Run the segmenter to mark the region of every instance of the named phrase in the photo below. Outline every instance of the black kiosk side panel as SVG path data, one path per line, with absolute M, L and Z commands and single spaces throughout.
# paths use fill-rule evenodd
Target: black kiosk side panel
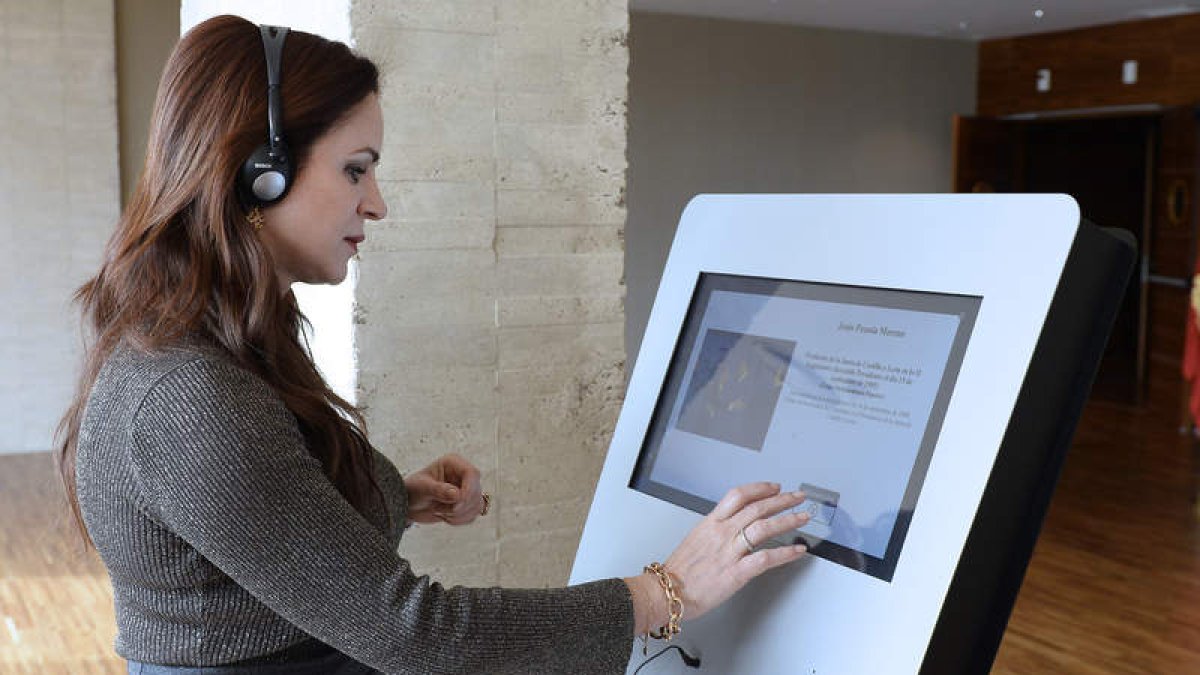
M 1109 335 L 1136 259 L 1136 243 L 1125 231 L 1101 229 L 1085 221 L 1079 227 L 992 470 L 922 664 L 921 672 L 933 675 L 989 672 L 1002 638 Z

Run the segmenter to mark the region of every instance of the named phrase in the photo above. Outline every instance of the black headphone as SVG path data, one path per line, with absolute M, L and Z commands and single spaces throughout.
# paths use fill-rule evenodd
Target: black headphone
M 293 166 L 286 144 L 283 139 L 280 76 L 283 46 L 289 29 L 285 27 L 262 25 L 260 30 L 266 58 L 268 86 L 268 141 L 257 148 L 243 164 L 239 176 L 239 190 L 242 201 L 248 206 L 264 206 L 280 201 L 291 186 Z

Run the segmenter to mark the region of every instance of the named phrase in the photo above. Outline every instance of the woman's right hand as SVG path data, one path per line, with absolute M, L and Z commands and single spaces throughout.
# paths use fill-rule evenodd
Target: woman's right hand
M 673 578 L 684 607 L 684 619 L 698 618 L 723 602 L 752 579 L 766 571 L 800 558 L 808 549 L 802 545 L 791 545 L 759 549 L 755 547 L 778 535 L 803 526 L 810 520 L 807 513 L 779 514 L 802 503 L 806 496 L 801 492 L 781 493 L 779 484 L 762 482 L 743 485 L 730 490 L 717 505 L 684 539 L 663 565 Z M 626 579 L 634 599 L 636 632 L 641 634 L 665 624 L 668 616 L 666 596 L 654 574 L 646 573 L 638 577 Z M 748 544 L 742 539 L 743 527 Z

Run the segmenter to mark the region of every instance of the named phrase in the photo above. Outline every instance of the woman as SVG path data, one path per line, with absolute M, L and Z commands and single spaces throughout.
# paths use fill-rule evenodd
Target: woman
M 291 283 L 338 283 L 364 235 L 363 223 L 387 215 L 374 174 L 383 134 L 376 67 L 341 44 L 293 31 L 282 44 L 282 108 L 294 184 L 275 202 L 239 183 L 239 171 L 267 136 L 267 76 L 259 27 L 227 15 L 204 22 L 183 37 L 167 64 L 156 101 L 144 172 L 105 252 L 102 268 L 77 294 L 93 336 L 78 394 L 62 425 L 58 459 L 73 507 L 111 575 L 118 624 L 117 651 L 130 661 L 130 672 L 173 673 L 207 665 L 206 673 L 313 672 L 604 672 L 624 670 L 634 634 L 678 632 L 680 617 L 700 617 L 762 571 L 801 557 L 802 546 L 754 551 L 753 544 L 804 524 L 805 515 L 775 515 L 796 506 L 803 497 L 763 482 L 732 490 L 664 563 L 635 576 L 551 590 L 449 589 L 416 574 L 396 551 L 405 527 L 412 522 L 466 524 L 488 511 L 477 468 L 453 454 L 404 477 L 367 443 L 359 411 L 328 389 L 299 340 L 301 321 Z

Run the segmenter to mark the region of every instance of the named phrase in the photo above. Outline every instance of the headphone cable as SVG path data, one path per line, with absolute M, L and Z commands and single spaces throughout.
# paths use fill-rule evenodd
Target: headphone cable
M 670 650 L 677 650 L 684 663 L 690 668 L 699 668 L 701 663 L 700 658 L 691 655 L 677 645 L 672 645 L 663 648 L 653 655 L 648 658 L 634 670 L 632 675 L 636 675 L 648 664 Z

